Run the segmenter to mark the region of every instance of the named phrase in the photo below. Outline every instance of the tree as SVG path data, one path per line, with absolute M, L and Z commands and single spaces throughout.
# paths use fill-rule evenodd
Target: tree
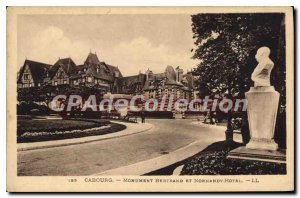
M 192 15 L 192 30 L 194 34 L 196 48 L 193 58 L 199 59 L 199 65 L 194 71 L 194 75 L 198 76 L 198 85 L 203 87 L 203 83 L 211 94 L 227 94 L 231 97 L 245 98 L 244 94 L 254 84 L 251 80 L 251 75 L 257 63 L 254 57 L 259 47 L 266 46 L 271 49 L 270 57 L 275 64 L 271 78 L 271 82 L 279 92 L 281 96 L 280 105 L 285 107 L 285 37 L 284 14 L 280 13 L 252 13 L 250 14 L 202 14 Z
M 17 99 L 20 103 L 22 101 L 27 103 L 40 102 L 44 102 L 46 99 L 46 95 L 44 93 L 43 88 L 39 87 L 28 87 L 30 88 L 26 88 L 18 89 L 18 92 Z

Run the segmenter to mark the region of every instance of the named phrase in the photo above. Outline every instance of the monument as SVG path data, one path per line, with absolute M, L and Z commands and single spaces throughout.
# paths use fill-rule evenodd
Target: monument
M 270 53 L 270 49 L 267 47 L 262 47 L 258 49 L 255 57 L 258 63 L 251 76 L 254 83 L 254 87 L 251 87 L 249 91 L 245 94 L 248 102 L 247 107 L 250 135 L 250 142 L 244 147 L 240 147 L 231 151 L 228 156 L 228 158 L 246 159 L 251 160 L 268 161 L 281 163 L 285 163 L 286 160 L 285 151 L 281 150 L 278 150 L 278 146 L 274 140 L 274 135 L 279 99 L 279 94 L 270 83 L 270 75 L 273 68 L 274 64 L 269 57 Z
M 270 53 L 270 49 L 266 47 L 259 48 L 255 57 L 258 63 L 251 77 L 254 82 L 254 87 L 251 87 L 249 91 L 246 94 L 246 98 L 248 102 L 247 110 L 248 116 L 249 125 L 250 133 L 250 140 L 246 147 L 248 149 L 270 150 L 274 151 L 278 149 L 278 145 L 274 142 L 274 134 L 276 119 L 277 112 L 279 100 L 279 93 L 275 91 L 274 87 L 270 85 L 270 75 L 274 65 L 272 61 L 269 57 Z

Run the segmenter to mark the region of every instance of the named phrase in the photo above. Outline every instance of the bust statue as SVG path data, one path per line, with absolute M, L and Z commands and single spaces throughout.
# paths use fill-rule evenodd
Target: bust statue
M 270 86 L 270 75 L 273 68 L 274 64 L 270 58 L 269 57 L 270 53 L 270 49 L 267 47 L 262 47 L 260 48 L 259 48 L 255 56 L 256 60 L 257 60 L 258 64 L 254 70 L 251 76 L 251 78 L 254 82 L 254 87 L 265 86 Z
M 276 116 L 277 114 L 280 95 L 270 83 L 270 75 L 274 65 L 272 61 L 269 57 L 270 53 L 270 49 L 267 47 L 262 47 L 257 50 L 255 57 L 258 63 L 251 76 L 251 78 L 254 82 L 254 87 L 251 87 L 249 91 L 245 93 L 246 98 L 247 102 L 247 112 L 249 124 L 250 136 L 250 141 L 246 145 L 246 149 L 264 150 L 267 151 L 275 151 L 278 149 L 278 145 L 274 140 L 274 135 L 276 123 Z M 256 157 L 260 158 L 258 152 Z M 251 153 L 256 153 L 252 150 Z M 264 152 L 264 155 L 267 155 L 266 152 Z

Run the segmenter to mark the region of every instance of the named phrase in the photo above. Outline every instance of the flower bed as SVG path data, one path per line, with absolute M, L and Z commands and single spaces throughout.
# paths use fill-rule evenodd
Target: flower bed
M 23 133 L 20 137 L 29 137 L 42 136 L 53 135 L 68 134 L 81 133 L 85 133 L 93 131 L 97 131 L 97 130 L 109 128 L 111 126 L 99 126 L 101 127 L 89 128 L 91 129 L 75 130 L 63 131 L 47 132 L 27 132 Z
M 98 121 L 98 122 L 90 120 L 91 121 L 81 120 L 31 120 L 33 119 L 29 120 L 18 119 L 17 124 L 17 132 L 18 136 L 19 136 L 26 132 L 48 132 L 63 131 L 78 130 L 82 130 L 95 127 L 103 126 L 107 124 L 109 124 L 109 122 L 104 122 Z
M 126 128 L 126 126 L 120 124 L 110 123 L 109 121 L 93 120 L 18 120 L 18 132 L 17 141 L 18 143 L 35 142 L 54 140 L 59 140 L 64 139 L 86 137 L 84 136 L 102 135 L 115 132 L 122 130 Z

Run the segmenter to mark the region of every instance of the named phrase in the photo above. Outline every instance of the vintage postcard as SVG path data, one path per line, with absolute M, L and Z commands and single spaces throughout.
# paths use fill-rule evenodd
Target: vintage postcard
M 7 191 L 12 192 L 213 192 L 294 191 L 294 40 L 293 7 L 7 7 Z

